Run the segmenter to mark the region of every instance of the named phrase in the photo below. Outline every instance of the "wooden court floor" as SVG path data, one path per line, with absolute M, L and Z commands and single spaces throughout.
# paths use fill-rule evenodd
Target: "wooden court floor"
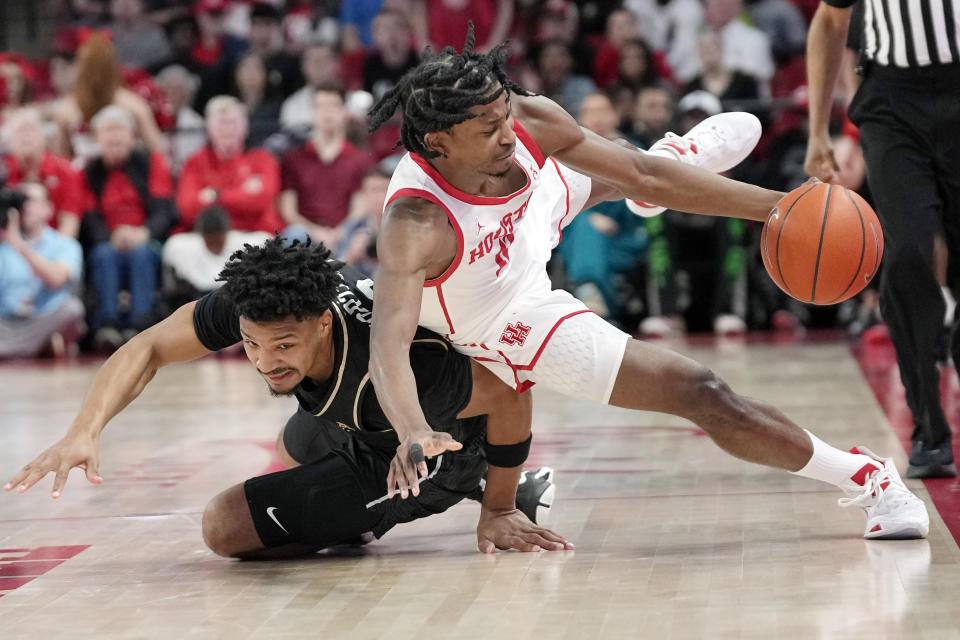
M 548 523 L 577 544 L 577 551 L 483 556 L 475 551 L 476 503 L 464 503 L 437 517 L 398 527 L 378 542 L 303 559 L 272 562 L 237 562 L 208 553 L 200 537 L 200 515 L 207 500 L 227 486 L 276 467 L 272 442 L 293 407 L 292 400 L 271 398 L 247 361 L 213 358 L 162 370 L 143 396 L 105 430 L 101 445 L 102 487 L 90 486 L 76 471 L 59 501 L 49 499 L 50 479 L 24 495 L 0 494 L 0 639 L 29 638 L 511 638 L 826 638 L 960 638 L 960 551 L 922 483 L 907 481 L 931 508 L 931 533 L 925 541 L 864 541 L 860 512 L 838 507 L 835 488 L 729 458 L 685 421 L 656 414 L 625 412 L 535 392 L 534 449 L 528 466 L 550 465 L 557 470 L 558 497 Z M 678 348 L 716 369 L 737 391 L 774 402 L 793 418 L 837 446 L 864 444 L 905 464 L 904 450 L 845 343 L 771 345 L 722 342 Z M 38 364 L 0 365 L 0 484 L 66 430 L 97 364 Z

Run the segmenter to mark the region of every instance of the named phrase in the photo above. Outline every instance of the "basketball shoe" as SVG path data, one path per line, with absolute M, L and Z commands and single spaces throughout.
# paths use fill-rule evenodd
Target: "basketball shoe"
M 523 472 L 519 482 L 516 501 L 517 508 L 525 514 L 533 523 L 542 524 L 547 517 L 555 497 L 554 470 L 549 467 L 542 467 L 535 470 Z
M 839 499 L 838 504 L 843 507 L 854 506 L 860 507 L 867 517 L 864 538 L 875 539 L 909 539 L 926 537 L 929 529 L 929 519 L 925 504 L 910 492 L 903 482 L 891 458 L 880 458 L 867 448 L 861 446 L 851 449 L 851 453 L 866 455 L 876 461 L 876 465 L 867 464 L 851 477 L 848 486 L 842 488 L 848 497 Z
M 669 132 L 663 138 L 652 145 L 646 153 L 672 159 L 716 173 L 727 171 L 742 162 L 755 148 L 762 133 L 762 127 L 757 117 L 747 112 L 732 112 L 715 115 L 705 119 L 682 136 Z M 643 217 L 653 217 L 664 211 L 665 207 L 658 206 L 627 199 L 626 204 L 632 212 Z
M 555 496 L 555 486 L 553 482 L 554 472 L 551 467 L 541 467 L 537 469 L 523 472 L 519 481 L 516 499 L 516 508 L 523 512 L 534 524 L 543 523 L 549 512 Z M 478 488 L 467 496 L 471 499 L 482 502 L 487 478 L 482 478 Z

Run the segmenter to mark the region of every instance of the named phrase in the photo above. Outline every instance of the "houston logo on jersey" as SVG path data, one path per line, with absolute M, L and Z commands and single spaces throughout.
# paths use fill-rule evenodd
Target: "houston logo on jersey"
M 530 326 L 517 321 L 517 322 L 507 324 L 500 338 L 500 342 L 512 346 L 523 346 L 531 330 Z
M 527 207 L 529 198 L 518 209 L 503 216 L 496 231 L 485 235 L 470 252 L 469 264 L 473 264 L 477 260 L 492 252 L 496 242 L 499 249 L 495 256 L 498 267 L 496 274 L 498 277 L 509 260 L 509 249 L 514 240 L 514 226 L 523 216 Z M 478 223 L 478 231 L 484 227 Z

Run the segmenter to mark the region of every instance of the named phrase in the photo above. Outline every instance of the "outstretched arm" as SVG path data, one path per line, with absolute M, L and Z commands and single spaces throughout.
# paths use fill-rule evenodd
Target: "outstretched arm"
M 410 488 L 415 496 L 419 494 L 419 478 L 428 476 L 426 463 L 413 464 L 408 452 L 413 444 L 420 444 L 427 456 L 462 447 L 447 434 L 433 432 L 424 415 L 418 397 L 415 377 L 410 365 L 409 352 L 419 318 L 423 284 L 432 270 L 438 268 L 437 258 L 442 257 L 453 231 L 449 226 L 445 212 L 430 202 L 416 198 L 399 198 L 388 204 L 378 238 L 377 249 L 380 265 L 374 290 L 374 304 L 371 331 L 370 375 L 377 397 L 401 443 L 388 476 L 388 495 L 392 497 L 397 486 L 405 499 Z
M 651 203 L 686 212 L 765 221 L 769 213 L 784 194 L 722 177 L 693 166 L 628 149 L 580 127 L 573 118 L 554 102 L 544 97 L 511 96 L 514 111 L 546 156 L 551 156 L 572 169 L 615 187 L 627 198 Z
M 4 487 L 5 492 L 16 488 L 21 494 L 51 472 L 56 474 L 52 497 L 57 498 L 66 482 L 69 471 L 75 467 L 84 468 L 89 481 L 99 485 L 102 481 L 98 474 L 98 442 L 100 433 L 109 421 L 140 394 L 159 368 L 171 363 L 192 360 L 209 353 L 197 337 L 193 322 L 193 309 L 197 303 L 190 303 L 181 307 L 171 316 L 136 336 L 111 356 L 99 370 L 81 408 L 64 438 L 49 448 L 15 474 Z

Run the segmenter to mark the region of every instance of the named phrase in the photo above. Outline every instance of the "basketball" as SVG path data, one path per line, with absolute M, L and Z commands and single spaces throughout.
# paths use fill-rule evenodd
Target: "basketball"
M 877 272 L 883 253 L 882 228 L 874 211 L 859 195 L 839 185 L 818 183 L 803 185 L 787 194 L 772 211 L 764 225 L 761 238 L 761 253 L 766 270 L 781 290 L 800 301 L 817 305 L 831 305 L 849 299 L 864 289 Z

